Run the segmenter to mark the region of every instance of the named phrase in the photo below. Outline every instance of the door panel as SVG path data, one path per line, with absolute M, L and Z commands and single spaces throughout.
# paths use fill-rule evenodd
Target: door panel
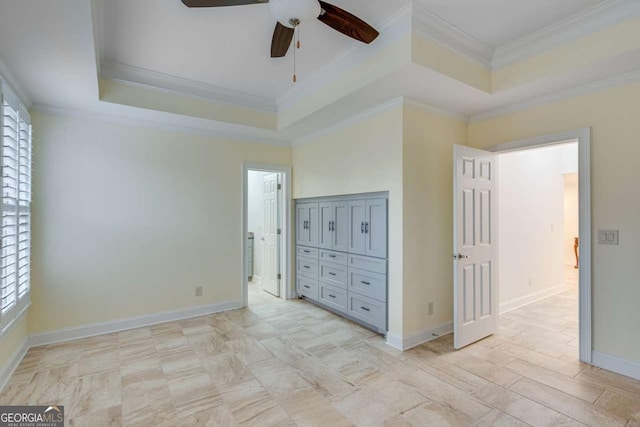
M 318 233 L 319 237 L 318 244 L 319 247 L 325 249 L 332 249 L 333 243 L 333 232 L 331 227 L 333 219 L 333 211 L 331 202 L 319 203 L 319 228 Z
M 278 203 L 278 174 L 270 174 L 263 176 L 263 193 L 264 206 L 263 217 L 264 221 L 263 228 L 264 233 L 263 250 L 263 266 L 262 279 L 261 283 L 264 290 L 276 296 L 280 295 L 278 275 L 279 273 L 279 237 L 278 230 L 279 226 Z
M 312 203 L 308 204 L 309 232 L 309 239 L 308 244 L 309 246 L 318 247 L 319 239 L 319 212 L 318 203 Z
M 348 252 L 348 202 L 333 202 L 332 207 L 334 225 L 332 246 L 334 250 Z
M 307 204 L 298 204 L 296 208 L 296 241 L 298 245 L 309 245 L 309 231 L 307 227 L 307 224 L 309 220 L 309 212 Z
M 372 257 L 386 258 L 387 254 L 387 199 L 370 199 L 366 201 L 365 224 L 365 254 Z
M 496 274 L 497 257 L 496 166 L 495 154 L 466 147 L 456 146 L 454 152 L 454 315 L 454 347 L 458 349 L 496 332 L 498 324 L 498 308 Z
M 364 231 L 365 215 L 365 200 L 348 201 L 348 219 L 349 223 L 347 244 L 348 242 L 348 252 L 356 254 L 365 255 L 365 235 Z

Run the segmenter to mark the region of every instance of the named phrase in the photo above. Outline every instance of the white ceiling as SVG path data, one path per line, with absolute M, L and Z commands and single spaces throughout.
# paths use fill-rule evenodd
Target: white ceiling
M 406 96 L 464 116 L 470 116 L 547 96 L 582 85 L 590 84 L 637 71 L 640 67 L 640 49 L 581 68 L 577 73 L 566 73 L 496 94 L 488 94 L 415 64 L 408 65 L 352 92 L 346 92 L 344 97 L 280 131 L 268 130 L 105 102 L 99 99 L 94 29 L 92 14 L 92 0 L 0 0 L 0 73 L 7 74 L 2 65 L 3 59 L 35 104 L 98 114 L 108 117 L 134 119 L 141 123 L 231 135 L 274 141 L 296 140 L 398 96 Z M 290 90 L 290 59 L 272 61 L 268 54 L 273 23 L 264 5 L 192 10 L 183 7 L 180 0 L 98 0 L 98 6 L 106 8 L 100 16 L 105 19 L 100 53 L 103 61 L 115 61 L 159 72 L 274 98 Z M 299 73 L 303 79 L 316 68 L 361 45 L 318 23 L 303 30 Z M 379 27 L 405 5 L 405 0 L 334 0 L 336 4 L 360 15 Z M 522 0 L 416 0 L 447 6 L 468 4 L 471 16 L 480 11 L 473 9 L 475 3 L 491 4 L 518 3 Z M 515 18 L 497 18 L 497 8 L 486 30 L 500 30 L 504 35 L 517 29 L 511 23 Z M 340 66 L 319 72 L 319 78 L 339 73 Z M 376 44 L 356 50 L 349 58 L 371 49 L 372 55 L 376 50 Z M 520 22 L 519 27 L 541 20 L 541 16 L 534 17 Z M 553 6 L 549 0 L 535 0 L 543 12 L 545 6 Z M 264 31 L 269 32 L 265 40 L 257 36 Z M 382 34 L 392 36 L 395 26 Z M 381 37 L 379 46 L 384 46 L 385 38 Z M 575 4 L 574 0 L 555 0 Z M 224 37 L 228 31 L 235 36 Z
M 269 12 L 267 4 L 211 8 L 187 8 L 178 0 L 102 0 L 101 56 L 103 62 L 124 64 L 189 80 L 274 99 L 283 95 L 292 87 L 293 57 L 291 49 L 285 58 L 270 59 L 270 47 L 273 30 L 276 22 Z M 297 73 L 299 81 L 303 81 L 343 51 L 358 43 L 316 20 L 301 26 L 301 49 L 297 51 Z M 409 2 L 409 0 L 331 0 L 334 4 L 357 15 L 375 27 L 380 28 L 390 16 Z
M 569 17 L 599 3 L 603 3 L 603 0 L 415 0 L 427 9 L 493 49 L 501 46 Z

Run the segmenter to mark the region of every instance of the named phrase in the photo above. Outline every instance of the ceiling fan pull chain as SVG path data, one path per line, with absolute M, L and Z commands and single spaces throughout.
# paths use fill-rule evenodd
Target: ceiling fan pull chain
M 299 26 L 297 28 L 298 32 L 297 37 L 297 41 L 296 45 L 297 49 L 300 49 L 301 45 L 300 40 L 300 32 L 301 30 Z
M 297 82 L 296 67 L 296 50 L 298 49 L 294 49 L 293 55 L 294 65 L 293 82 L 295 83 Z M 299 35 L 299 28 L 297 24 L 295 27 L 294 25 L 294 31 L 297 31 Z M 295 32 L 294 34 L 294 40 L 295 38 Z

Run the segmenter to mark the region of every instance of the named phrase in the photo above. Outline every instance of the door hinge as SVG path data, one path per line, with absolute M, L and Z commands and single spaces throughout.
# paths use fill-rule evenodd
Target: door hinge
M 279 272 L 277 275 L 277 279 L 280 280 L 282 279 L 281 275 Z
M 277 187 L 278 190 L 281 190 L 282 188 L 282 184 L 278 184 Z
M 280 235 L 282 234 L 282 231 L 279 227 L 277 230 L 277 234 Z

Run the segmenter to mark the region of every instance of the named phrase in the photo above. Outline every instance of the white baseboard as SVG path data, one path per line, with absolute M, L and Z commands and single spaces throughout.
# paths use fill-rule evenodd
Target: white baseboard
M 592 364 L 600 368 L 604 369 L 623 375 L 639 380 L 640 380 L 640 361 L 627 360 L 619 357 L 606 354 L 594 351 L 592 353 Z
M 522 307 L 542 300 L 566 291 L 568 287 L 566 284 L 562 284 L 550 288 L 517 298 L 501 303 L 500 304 L 500 314 L 504 314 L 508 312 Z
M 27 337 L 23 342 L 21 346 L 16 350 L 7 362 L 0 370 L 0 392 L 2 391 L 8 382 L 15 371 L 26 354 L 29 348 L 28 341 Z
M 116 332 L 173 321 L 191 318 L 235 309 L 242 308 L 242 304 L 239 300 L 230 302 L 189 308 L 187 309 L 167 312 L 93 324 L 79 327 L 58 330 L 31 335 L 28 340 L 28 346 L 33 347 L 101 335 Z
M 436 339 L 442 336 L 447 335 L 453 332 L 453 323 L 451 322 L 435 327 L 407 337 L 400 337 L 388 333 L 386 343 L 391 346 L 399 350 L 404 351 Z

